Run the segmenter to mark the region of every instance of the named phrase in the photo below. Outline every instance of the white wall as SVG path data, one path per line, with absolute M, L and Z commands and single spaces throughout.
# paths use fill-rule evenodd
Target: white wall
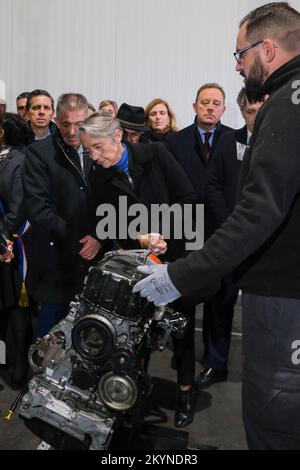
M 115 100 L 120 104 L 125 101 L 131 104 L 145 106 L 153 97 L 161 97 L 169 101 L 175 112 L 180 128 L 190 124 L 194 116 L 192 105 L 197 89 L 206 81 L 216 81 L 223 85 L 227 93 L 227 110 L 222 122 L 237 128 L 242 123 L 235 101 L 238 92 L 242 85 L 242 80 L 234 70 L 235 64 L 233 54 L 240 19 L 252 9 L 267 2 L 257 0 L 0 0 L 0 78 L 6 82 L 6 96 L 9 110 L 15 111 L 15 98 L 20 92 L 40 88 L 48 90 L 56 100 L 61 93 L 70 91 L 81 92 L 97 107 L 100 100 L 106 98 Z M 300 11 L 300 0 L 289 2 Z

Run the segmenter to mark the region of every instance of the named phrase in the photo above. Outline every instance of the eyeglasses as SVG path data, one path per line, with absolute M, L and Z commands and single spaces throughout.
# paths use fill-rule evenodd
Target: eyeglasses
M 248 46 L 233 53 L 233 54 L 235 58 L 239 65 L 242 61 L 242 54 L 247 51 L 253 48 L 262 43 L 263 43 L 263 40 L 260 40 Z

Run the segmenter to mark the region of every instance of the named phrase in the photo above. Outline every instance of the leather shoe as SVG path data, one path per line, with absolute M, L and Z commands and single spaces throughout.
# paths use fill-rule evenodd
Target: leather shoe
M 199 389 L 204 389 L 209 387 L 213 384 L 217 382 L 223 382 L 227 380 L 227 375 L 228 373 L 226 368 L 219 369 L 207 368 L 203 370 L 202 370 L 198 376 L 196 377 L 195 382 L 197 385 Z
M 194 409 L 196 394 L 195 388 L 193 386 L 190 390 L 184 391 L 178 390 L 177 401 L 175 415 L 175 426 L 179 428 L 185 427 L 193 421 Z

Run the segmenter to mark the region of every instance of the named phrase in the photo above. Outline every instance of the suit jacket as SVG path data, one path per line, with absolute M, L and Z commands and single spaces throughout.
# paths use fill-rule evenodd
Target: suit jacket
M 247 141 L 247 126 L 240 129 L 224 133 L 219 139 L 214 152 L 214 157 L 207 170 L 206 177 L 206 194 L 205 205 L 210 223 L 211 234 L 225 221 L 234 208 L 236 201 L 237 186 L 243 155 L 246 149 Z
M 196 118 L 195 119 L 195 123 L 172 135 L 167 140 L 167 144 L 170 151 L 189 177 L 197 193 L 197 202 L 203 204 L 205 201 L 205 173 L 213 158 L 215 147 L 221 135 L 231 130 L 232 129 L 220 123 L 217 124 L 213 140 L 210 159 L 209 159 L 208 163 L 203 156 L 203 144 L 198 130 Z

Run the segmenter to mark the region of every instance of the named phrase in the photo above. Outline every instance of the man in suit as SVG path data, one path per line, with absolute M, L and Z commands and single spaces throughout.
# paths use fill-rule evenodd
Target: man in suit
M 197 202 L 203 204 L 205 200 L 205 176 L 206 170 L 211 162 L 216 144 L 222 134 L 232 129 L 222 124 L 220 120 L 226 110 L 225 103 L 225 93 L 222 87 L 215 83 L 207 83 L 200 87 L 197 93 L 195 103 L 193 103 L 193 108 L 196 114 L 195 119 L 193 124 L 170 136 L 167 141 L 168 147 L 189 177 L 197 193 Z
M 82 287 L 84 278 L 91 262 L 96 256 L 100 248 L 95 232 L 96 221 L 90 200 L 88 176 L 92 163 L 82 148 L 79 137 L 79 127 L 87 117 L 88 103 L 83 95 L 70 93 L 62 95 L 59 99 L 56 112 L 57 133 L 30 145 L 27 150 L 24 167 L 24 194 L 28 220 L 32 225 L 32 242 L 29 248 L 29 284 L 33 298 L 41 303 L 41 310 L 38 317 L 36 336 L 42 336 L 62 318 L 66 315 L 69 303 Z
M 196 114 L 195 119 L 193 124 L 176 133 L 172 134 L 167 140 L 168 147 L 186 173 L 189 177 L 197 194 L 197 204 L 205 204 L 205 191 L 206 173 L 213 160 L 213 156 L 216 145 L 221 136 L 232 129 L 222 124 L 221 119 L 226 109 L 225 102 L 225 91 L 218 83 L 206 83 L 198 89 L 193 107 Z M 211 226 L 209 214 L 205 206 L 204 211 L 204 235 L 206 240 L 210 236 L 213 231 Z M 210 306 L 204 305 L 204 311 L 209 310 Z M 172 358 L 172 367 L 177 368 L 173 358 Z
M 237 101 L 246 124 L 240 129 L 228 132 L 221 136 L 216 146 L 214 158 L 209 167 L 206 176 L 206 210 L 209 215 L 210 227 L 213 232 L 220 227 L 234 209 L 236 198 L 237 186 L 241 164 L 246 147 L 252 133 L 255 121 L 256 115 L 263 102 L 250 100 L 246 96 L 245 88 L 241 88 Z M 222 279 L 222 286 L 218 293 L 210 301 L 205 304 L 203 318 L 204 367 L 196 379 L 199 388 L 204 389 L 216 382 L 227 380 L 227 366 L 231 337 L 232 322 L 234 311 L 234 307 L 238 293 L 238 288 L 235 284 L 232 276 L 228 275 Z

